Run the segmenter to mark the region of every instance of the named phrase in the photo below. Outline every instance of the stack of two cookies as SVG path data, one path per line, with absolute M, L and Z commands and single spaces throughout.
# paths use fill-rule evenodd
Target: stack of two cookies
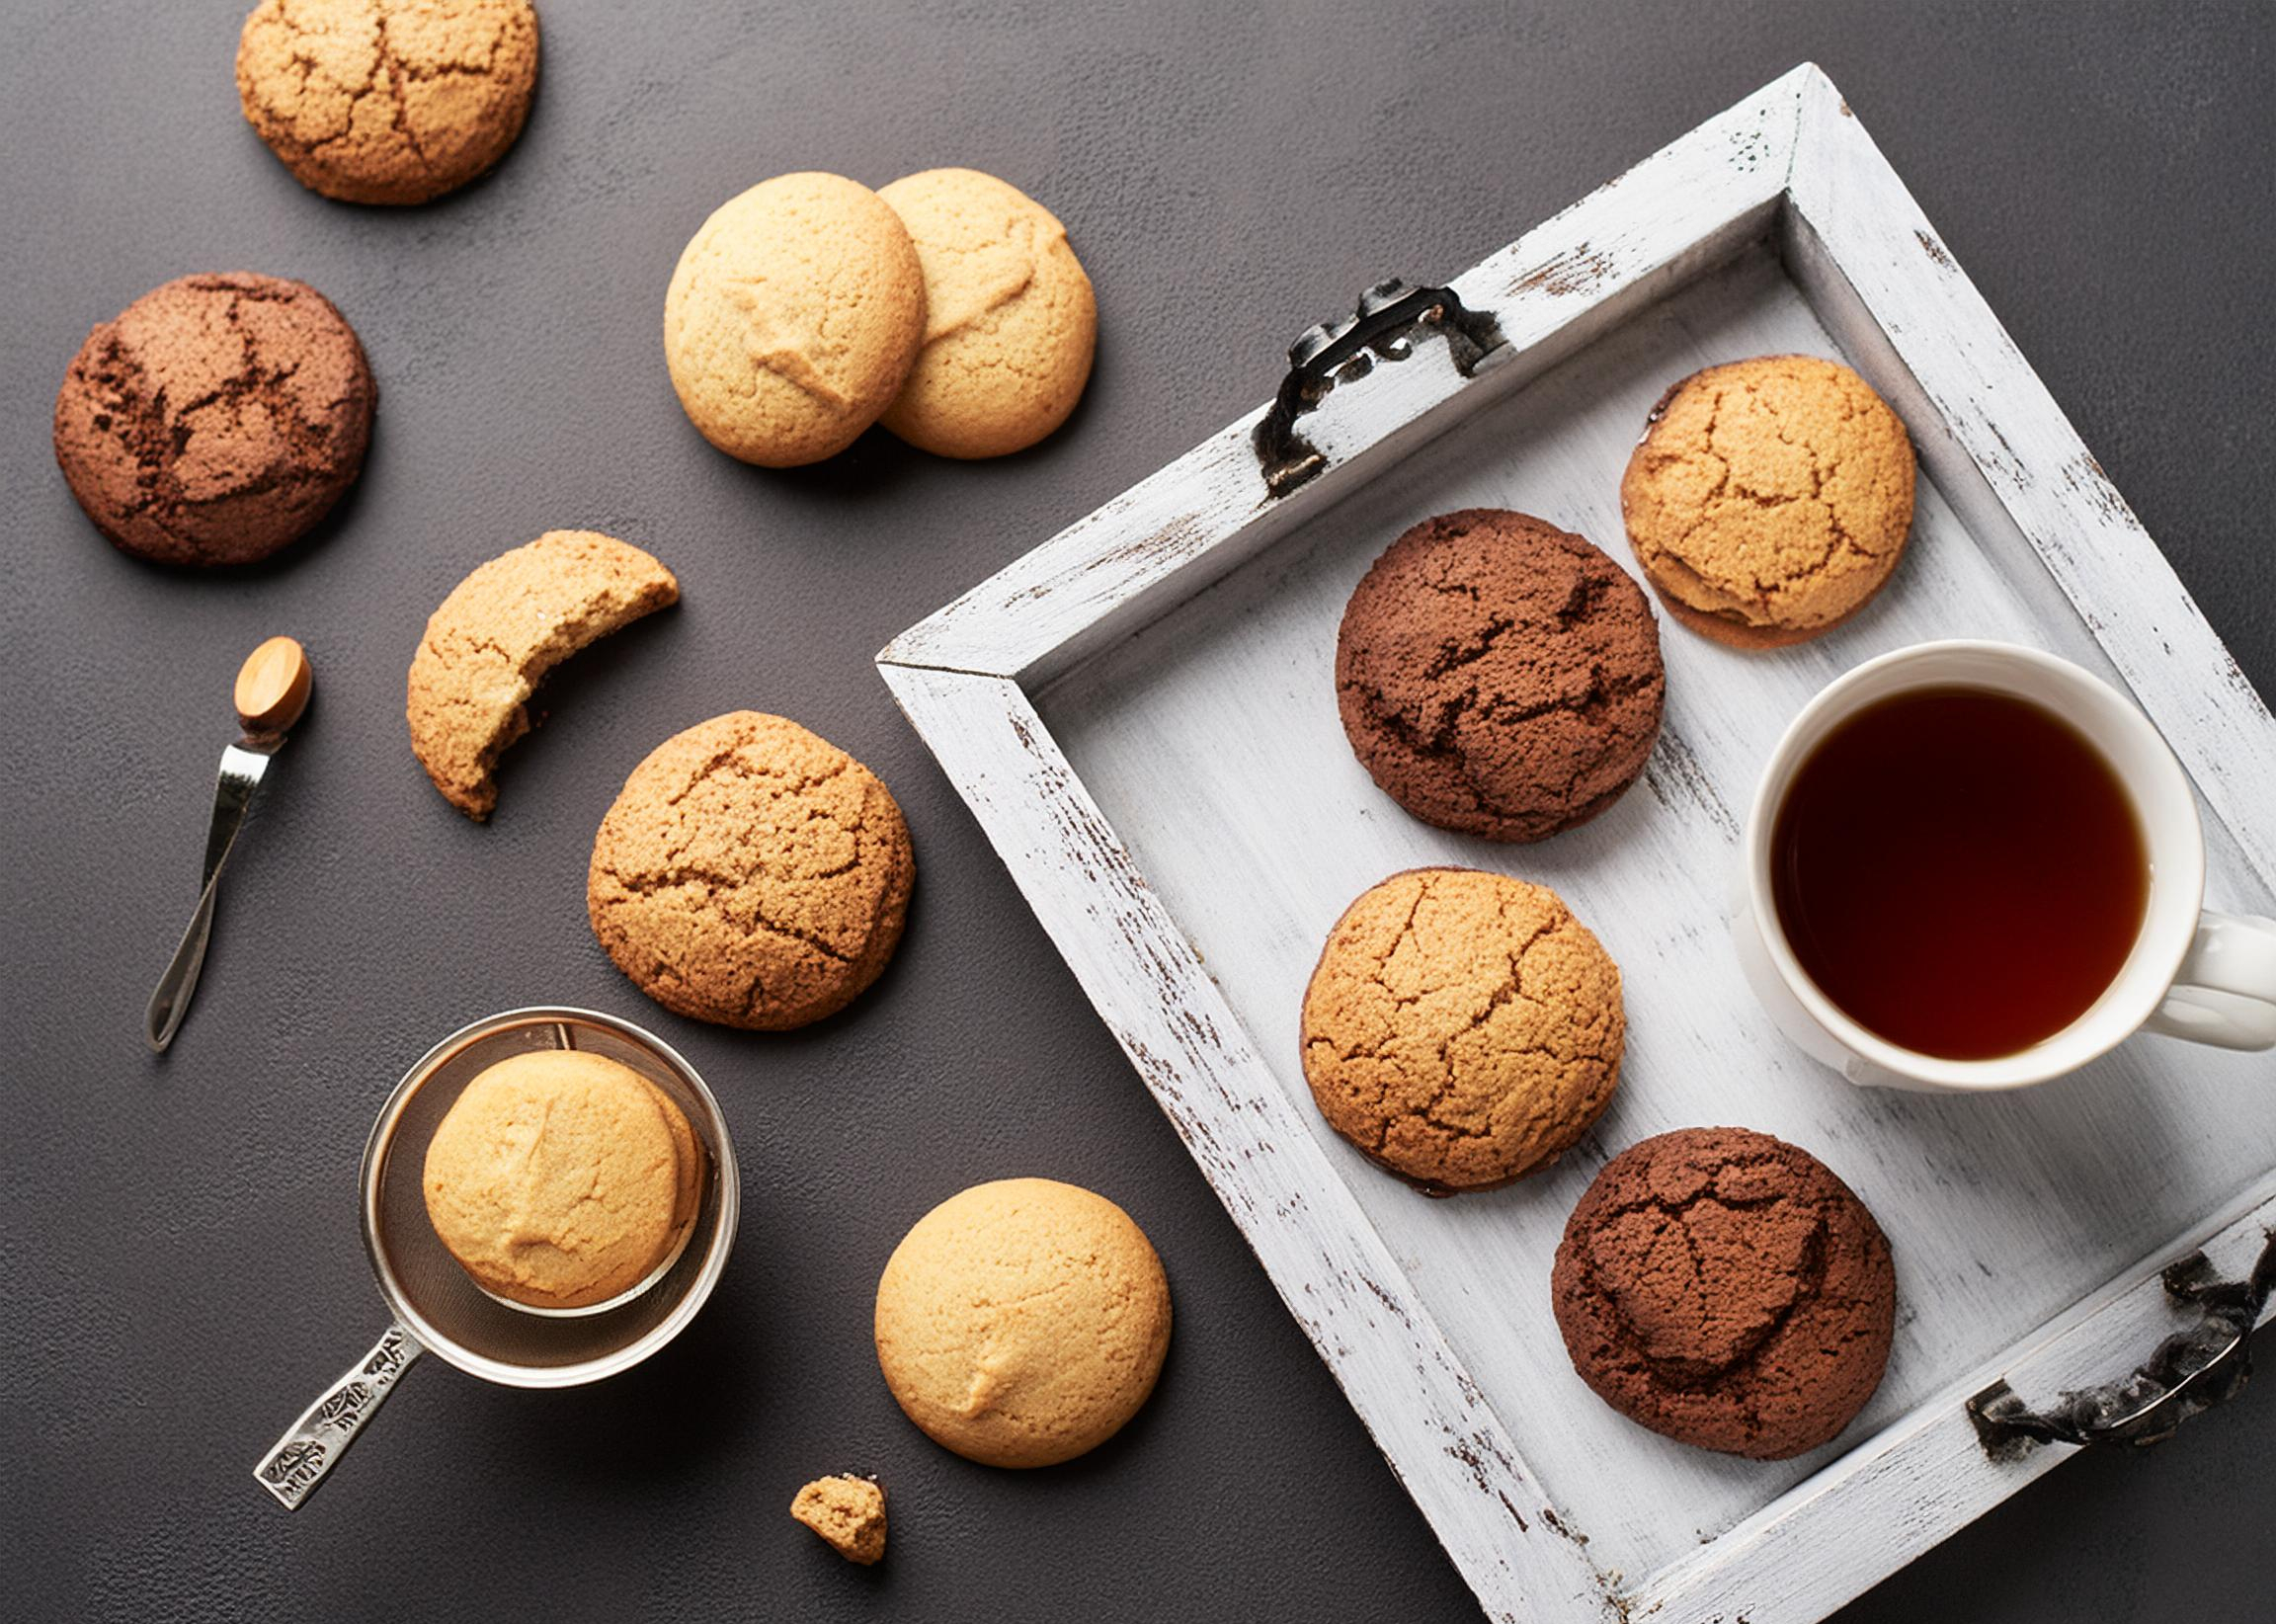
M 1048 437 L 1071 413 L 1089 377 L 1096 332 L 1095 295 L 1059 219 L 1016 188 L 980 172 L 950 168 L 914 174 L 876 192 L 838 175 L 810 172 L 776 176 L 715 209 L 684 249 L 666 297 L 665 347 L 673 382 L 690 419 L 716 447 L 748 462 L 782 468 L 819 461 L 845 449 L 875 422 L 923 449 L 961 459 L 1009 454 Z

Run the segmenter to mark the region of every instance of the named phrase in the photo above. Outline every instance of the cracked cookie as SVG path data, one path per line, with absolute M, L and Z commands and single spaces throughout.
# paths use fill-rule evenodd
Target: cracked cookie
M 885 1496 L 881 1486 L 872 1478 L 840 1475 L 821 1478 L 804 1485 L 795 1496 L 789 1511 L 794 1519 L 811 1529 L 847 1560 L 865 1566 L 876 1564 L 884 1556 L 887 1533 Z
M 548 670 L 579 650 L 652 611 L 678 602 L 679 584 L 670 570 L 644 551 L 599 532 L 556 530 L 482 564 L 457 585 L 430 618 L 408 674 L 406 713 L 413 751 L 440 792 L 457 809 L 479 822 L 494 810 L 497 794 L 494 771 L 500 753 L 529 730 L 527 702 Z
M 666 360 L 676 391 L 691 421 L 714 447 L 747 462 L 780 468 L 818 461 L 846 448 L 891 405 L 919 353 L 926 322 L 925 280 L 918 253 L 898 214 L 866 187 L 830 173 L 799 173 L 777 177 L 748 190 L 714 210 L 686 246 L 668 288 L 664 322 Z
M 881 420 L 886 429 L 924 450 L 958 458 L 992 457 L 1019 450 L 1051 435 L 1073 411 L 1091 374 L 1097 312 L 1092 285 L 1058 218 L 1009 183 L 970 169 L 943 168 L 904 177 L 878 193 L 904 220 L 923 268 L 928 309 L 921 350 L 907 381 Z
M 900 940 L 915 869 L 908 830 L 892 794 L 865 767 L 812 732 L 781 717 L 740 710 L 713 718 L 668 739 L 635 768 L 598 830 L 589 871 L 588 909 L 595 934 L 613 961 L 647 996 L 680 1015 L 736 1027 L 786 1030 L 840 1011 L 879 976 Z
M 1408 529 L 1376 561 L 1350 597 L 1340 627 L 1335 667 L 1339 710 L 1353 751 L 1380 787 L 1414 816 L 1439 827 L 1505 842 L 1535 842 L 1586 821 L 1610 806 L 1643 771 L 1659 733 L 1666 689 L 1657 624 L 1643 590 L 1591 542 L 1527 515 L 1479 508 L 1435 517 Z
M 1015 1178 L 974 1185 L 935 1207 L 909 1231 L 887 1261 L 877 1288 L 873 1335 L 888 1388 L 911 1421 L 942 1447 L 986 1465 L 1038 1468 L 1071 1459 L 1102 1443 L 1123 1426 L 1151 1395 L 1168 1345 L 1172 1317 L 1168 1284 L 1158 1257 L 1143 1232 L 1118 1205 L 1089 1190 L 1046 1178 Z
M 701 1153 L 684 1114 L 662 1090 L 620 1063 L 584 1051 L 546 1050 L 516 1055 L 487 1068 L 467 1085 L 437 1127 L 426 1152 L 422 1177 L 426 1207 L 439 1239 L 485 1291 L 533 1307 L 563 1310 L 606 1302 L 638 1286 L 677 1254 L 695 1215 Z
M 358 336 L 328 299 L 301 283 L 247 273 L 187 276 L 153 289 L 90 333 L 68 369 L 55 404 L 52 445 L 74 498 L 102 532 L 126 553 L 162 563 L 204 566 L 242 564 L 266 557 L 309 531 L 359 476 L 367 447 L 377 392 Z
M 457 189 L 494 166 L 521 134 L 538 72 L 538 24 L 528 0 L 260 0 L 243 24 L 235 68 L 243 112 L 252 127 L 302 184 L 328 198 L 366 204 L 416 204 Z
M 1356 898 L 1332 931 L 1306 991 L 1300 1015 L 1304 1070 L 1316 1101 L 1331 1126 L 1371 1160 L 1432 1196 L 1501 1187 L 1552 1163 L 1597 1119 L 1616 1087 L 1625 1031 L 1619 970 L 1594 936 L 1551 889 L 1463 867 L 1396 873 Z
M 1676 383 L 1655 408 L 1621 483 L 1622 511 L 1638 560 L 1669 611 L 1693 630 L 1740 648 L 1774 648 L 1819 636 L 1856 613 L 1881 590 L 1900 561 L 1914 510 L 1915 458 L 1902 421 L 1862 378 L 1844 365 L 1808 356 L 1775 356 L 1710 367 Z
M 1551 1273 L 1554 1315 L 1578 1374 L 1614 1410 L 1654 1431 L 1700 1447 L 1768 1461 L 1797 1455 L 1834 1438 L 1867 1402 L 1881 1381 L 1894 1334 L 1895 1276 L 1889 1244 L 1867 1208 L 1839 1178 L 1809 1153 L 1766 1135 L 1739 1128 L 1695 1128 L 1666 1133 L 1632 1146 L 1605 1166 L 1570 1216 Z

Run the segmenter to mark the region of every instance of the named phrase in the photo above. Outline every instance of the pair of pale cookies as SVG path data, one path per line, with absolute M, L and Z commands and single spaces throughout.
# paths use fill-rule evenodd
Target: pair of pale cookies
M 666 297 L 664 347 L 674 385 L 691 420 L 715 447 L 742 460 L 771 467 L 797 466 L 834 456 L 875 422 L 923 449 L 957 458 L 991 457 L 1027 447 L 1054 432 L 1073 410 L 1090 375 L 1097 323 L 1093 288 L 1058 218 L 1010 184 L 973 170 L 946 168 L 911 175 L 876 192 L 840 176 L 812 171 L 775 177 L 730 200 L 706 219 L 681 255 Z

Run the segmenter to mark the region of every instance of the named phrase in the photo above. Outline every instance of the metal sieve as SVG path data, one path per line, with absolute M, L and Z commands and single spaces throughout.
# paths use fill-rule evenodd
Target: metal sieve
M 714 1096 L 687 1061 L 654 1035 L 611 1015 L 566 1008 L 533 1008 L 503 1013 L 472 1023 L 438 1044 L 403 1076 L 378 1114 L 362 1159 L 363 1238 L 380 1292 L 394 1319 L 370 1351 L 308 1409 L 253 1470 L 256 1480 L 284 1506 L 294 1509 L 313 1491 L 411 1364 L 426 1350 L 484 1380 L 530 1388 L 574 1386 L 627 1370 L 667 1343 L 692 1319 L 714 1288 L 732 1245 L 739 1212 L 739 1181 L 732 1144 Z M 562 1047 L 588 1051 L 620 1062 L 662 1089 L 684 1110 L 705 1161 L 698 1210 L 682 1251 L 647 1283 L 592 1312 L 569 1316 L 529 1312 L 480 1290 L 435 1235 L 426 1210 L 422 1182 L 426 1150 L 436 1128 L 469 1083 L 490 1065 L 516 1054 Z

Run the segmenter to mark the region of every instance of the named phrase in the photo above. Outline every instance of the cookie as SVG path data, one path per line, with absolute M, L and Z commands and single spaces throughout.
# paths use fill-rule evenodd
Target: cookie
M 819 461 L 849 447 L 894 400 L 916 360 L 927 320 L 924 278 L 917 251 L 898 215 L 870 190 L 835 174 L 797 173 L 772 179 L 730 200 L 711 214 L 685 247 L 667 292 L 664 327 L 666 359 L 678 396 L 691 422 L 714 447 L 747 462 L 780 468 Z
M 1766 648 L 1801 642 L 1829 630 L 1860 610 L 1887 582 L 1903 554 L 1913 511 L 1916 461 L 1903 423 L 1863 379 L 1844 365 L 1808 356 L 1775 356 L 1710 367 L 1675 384 L 1655 408 L 1621 484 L 1622 512 L 1638 560 L 1669 611 L 1691 629 L 1736 647 Z
M 332 199 L 366 204 L 416 204 L 454 190 L 492 168 L 519 137 L 537 80 L 538 19 L 527 0 L 259 0 L 242 27 L 235 71 L 244 117 L 303 186 Z
M 863 1566 L 874 1565 L 884 1555 L 887 1532 L 884 1492 L 873 1479 L 833 1475 L 810 1482 L 799 1490 L 790 1507 L 792 1517 L 815 1532 L 848 1560 Z
M 781 717 L 741 710 L 713 718 L 665 741 L 633 771 L 597 833 L 589 873 L 588 908 L 594 932 L 612 960 L 645 994 L 677 1014 L 732 1026 L 783 1030 L 838 1012 L 877 978 L 899 942 L 913 880 L 914 860 L 907 827 L 892 795 L 864 766 L 808 730 Z
M 158 286 L 92 331 L 68 368 L 55 404 L 54 452 L 75 499 L 104 534 L 127 553 L 171 565 L 231 565 L 263 559 L 308 532 L 360 475 L 368 443 L 377 390 L 357 335 L 328 299 L 301 283 L 248 273 L 188 276 Z
M 485 562 L 462 580 L 431 616 L 408 673 L 406 714 L 413 752 L 449 804 L 477 821 L 488 817 L 497 802 L 494 769 L 502 751 L 529 730 L 527 702 L 549 669 L 598 639 L 679 599 L 674 573 L 640 549 L 599 532 L 557 530 Z
M 877 1289 L 874 1324 L 877 1354 L 888 1386 L 910 1420 L 941 1446 L 982 1464 L 1021 1468 L 1052 1465 L 1085 1453 L 1118 1432 L 1152 1393 L 1168 1344 L 1172 1314 L 1167 1281 L 1156 1253 L 1139 1227 L 1113 1202 L 1080 1187 L 1041 1178 L 1013 1178 L 970 1187 L 934 1208 L 909 1231 L 887 1262 Z
M 1554 1163 L 1602 1113 L 1617 1083 L 1626 1030 L 1619 970 L 1591 933 L 1545 887 L 1468 868 L 1430 868 L 1398 873 L 1360 894 L 1334 927 L 1307 988 L 1300 1016 L 1304 1070 L 1316 1102 L 1331 1126 L 1371 1160 L 1428 1194 L 1447 1195 L 1499 1187 Z
M 1761 1133 L 1736 1128 L 1695 1128 L 1666 1133 L 1633 1146 L 1604 1167 L 1569 1218 L 1551 1272 L 1554 1314 L 1577 1373 L 1613 1409 L 1654 1431 L 1699 1447 L 1769 1461 L 1797 1455 L 1834 1438 L 1865 1405 L 1881 1381 L 1894 1335 L 1895 1277 L 1889 1244 L 1867 1208 L 1839 1178 L 1809 1153 Z
M 917 362 L 882 421 L 890 432 L 925 450 L 957 458 L 993 457 L 1023 449 L 1052 434 L 1073 411 L 1091 375 L 1097 310 L 1092 285 L 1058 218 L 1013 186 L 978 171 L 946 167 L 904 177 L 878 193 L 907 225 L 923 269 L 928 312 Z
M 1379 557 L 1350 597 L 1340 627 L 1335 666 L 1339 709 L 1352 749 L 1378 785 L 1411 814 L 1435 826 L 1504 842 L 1539 841 L 1599 815 L 1639 776 L 1658 737 L 1666 689 L 1656 619 L 1641 589 L 1594 544 L 1528 515 L 1479 508 L 1431 518 L 1405 532 Z
M 430 1219 L 443 1243 L 479 1285 L 494 1294 L 538 1308 L 572 1308 L 607 1301 L 641 1283 L 667 1259 L 684 1236 L 683 1168 L 673 1123 L 679 1108 L 636 1072 L 605 1057 L 580 1051 L 546 1050 L 515 1055 L 488 1068 L 469 1083 L 437 1127 L 427 1149 L 422 1181 Z

